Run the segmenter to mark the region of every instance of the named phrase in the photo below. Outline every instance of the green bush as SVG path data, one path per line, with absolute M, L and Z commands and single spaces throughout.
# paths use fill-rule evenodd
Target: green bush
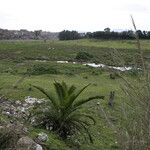
M 55 68 L 50 66 L 42 65 L 35 65 L 30 69 L 29 68 L 28 73 L 32 75 L 36 75 L 49 74 L 59 74 L 59 71 Z
M 43 88 L 35 86 L 34 87 L 40 91 L 45 95 L 48 97 L 49 101 L 47 101 L 33 110 L 34 114 L 33 116 L 37 119 L 35 119 L 40 126 L 57 132 L 59 136 L 63 138 L 64 139 L 68 138 L 67 137 L 79 132 L 80 134 L 84 131 L 89 138 L 92 143 L 93 141 L 91 135 L 88 129 L 89 126 L 95 124 L 95 121 L 93 117 L 88 114 L 84 113 L 81 112 L 82 105 L 92 100 L 97 99 L 101 99 L 105 98 L 103 96 L 99 96 L 91 97 L 84 99 L 78 99 L 79 96 L 89 85 L 86 86 L 81 89 L 82 90 L 76 91 L 76 87 L 72 85 L 69 88 L 65 82 L 60 83 L 56 82 L 54 84 L 56 94 L 54 97 L 51 93 L 47 93 Z
M 92 59 L 93 57 L 94 56 L 86 52 L 78 52 L 76 56 L 76 59 L 80 61 L 87 61 Z

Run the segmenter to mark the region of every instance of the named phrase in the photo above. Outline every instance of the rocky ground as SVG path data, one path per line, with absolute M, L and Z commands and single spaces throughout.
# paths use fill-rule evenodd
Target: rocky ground
M 0 120 L 0 149 L 7 150 L 45 150 L 46 148 L 39 144 L 48 140 L 48 136 L 44 133 L 42 132 L 38 134 L 37 138 L 33 140 L 33 139 L 28 136 L 28 127 L 26 126 L 25 125 L 24 121 L 29 118 L 30 112 L 29 114 L 29 109 L 33 107 L 37 104 L 43 103 L 44 99 L 39 99 L 28 97 L 26 97 L 24 101 L 11 101 L 2 97 L 0 97 L 0 109 L 1 113 Z

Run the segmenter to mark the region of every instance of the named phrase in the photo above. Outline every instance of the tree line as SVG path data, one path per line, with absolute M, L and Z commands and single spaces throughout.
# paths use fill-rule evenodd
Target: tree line
M 83 38 L 96 39 L 105 39 L 107 40 L 112 39 L 117 40 L 126 39 L 131 40 L 135 39 L 134 32 L 132 30 L 124 31 L 120 32 L 110 31 L 110 28 L 105 28 L 104 31 L 89 32 L 85 33 L 80 33 L 76 31 L 73 31 L 65 30 L 61 32 L 60 32 L 58 36 L 59 40 L 74 40 Z M 140 39 L 150 39 L 150 31 L 145 31 L 137 30 L 137 32 L 139 36 Z
M 56 32 L 48 32 L 40 30 L 30 31 L 29 31 L 25 29 L 18 30 L 14 30 L 0 29 L 0 40 L 14 40 L 18 39 L 16 40 L 20 39 L 24 40 L 29 39 L 36 39 L 34 40 L 42 39 L 40 40 L 45 39 L 58 39 L 58 33 Z
M 111 31 L 110 28 L 106 28 L 102 31 L 90 32 L 84 33 L 80 33 L 76 31 L 74 31 L 64 30 L 58 33 L 48 32 L 40 30 L 31 31 L 25 30 L 12 30 L 0 29 L 0 40 L 5 40 L 22 39 L 51 39 L 68 40 L 74 40 L 83 38 L 96 39 L 103 39 L 107 40 L 112 39 L 128 39 L 130 40 L 135 39 L 134 35 L 135 35 L 133 31 L 131 30 L 119 32 Z M 139 36 L 140 39 L 150 39 L 150 31 L 144 31 L 138 30 L 137 32 Z

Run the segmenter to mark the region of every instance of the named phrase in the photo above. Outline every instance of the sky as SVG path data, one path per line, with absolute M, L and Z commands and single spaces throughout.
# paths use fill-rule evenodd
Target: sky
M 104 28 L 108 27 L 112 30 L 120 29 L 127 30 L 133 29 L 130 16 L 131 15 L 133 16 L 136 23 L 138 29 L 145 30 L 150 30 L 150 0 L 0 0 L 0 28 L 7 29 L 26 29 L 31 31 L 40 29 L 46 31 L 58 32 L 64 30 L 76 30 L 80 32 L 86 32 L 90 31 L 90 32 L 103 30 Z

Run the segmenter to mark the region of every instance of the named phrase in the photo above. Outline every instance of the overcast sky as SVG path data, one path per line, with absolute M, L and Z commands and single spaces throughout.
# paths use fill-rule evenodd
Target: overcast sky
M 86 31 L 95 31 L 102 30 L 106 27 L 110 27 L 112 29 L 132 29 L 132 25 L 130 17 L 131 13 L 135 20 L 138 29 L 146 30 L 150 30 L 150 0 L 0 0 L 0 28 L 9 29 L 21 29 L 36 30 L 40 29 L 48 31 L 61 31 L 65 29 L 71 30 Z

